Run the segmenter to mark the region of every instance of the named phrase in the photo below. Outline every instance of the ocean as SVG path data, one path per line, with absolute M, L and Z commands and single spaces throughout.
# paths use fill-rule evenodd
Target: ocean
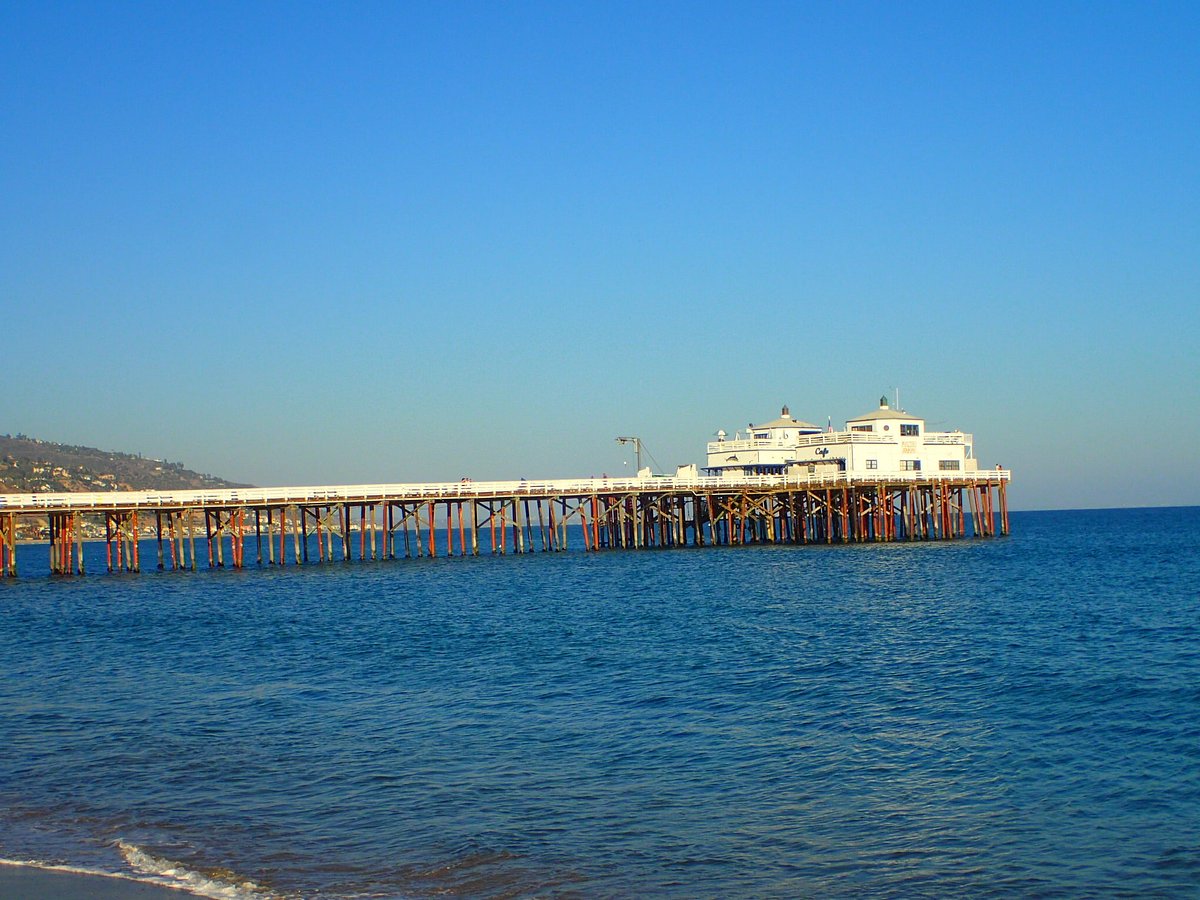
M 21 547 L 21 579 L 0 581 L 0 858 L 120 873 L 228 898 L 617 897 L 969 897 L 1200 896 L 1200 508 L 1013 513 L 1010 538 L 853 546 L 756 546 L 637 551 L 568 552 L 177 572 L 152 571 L 153 543 L 143 547 L 143 574 L 50 579 L 45 545 Z

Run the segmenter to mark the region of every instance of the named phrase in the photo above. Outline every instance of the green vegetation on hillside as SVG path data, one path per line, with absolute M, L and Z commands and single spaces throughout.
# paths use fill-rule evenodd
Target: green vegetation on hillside
M 139 455 L 38 440 L 19 434 L 14 436 L 0 435 L 0 492 L 47 492 L 222 488 L 247 486 L 189 470 L 180 462 L 144 458 Z

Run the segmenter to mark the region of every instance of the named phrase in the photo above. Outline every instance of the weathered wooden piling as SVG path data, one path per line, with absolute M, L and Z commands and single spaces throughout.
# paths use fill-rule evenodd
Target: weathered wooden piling
M 613 549 L 948 540 L 1008 534 L 1007 471 L 991 470 L 942 477 L 789 479 L 779 476 L 607 479 L 296 488 L 204 492 L 0 495 L 0 576 L 16 576 L 16 534 L 22 520 L 46 520 L 53 575 L 84 574 L 83 549 L 84 516 L 102 516 L 107 571 L 140 572 L 140 514 L 153 513 L 158 569 L 197 568 L 195 518 L 202 515 L 209 568 L 226 566 L 239 569 L 245 566 L 247 512 L 252 512 L 256 564 L 288 564 L 288 533 L 292 534 L 292 564 L 308 563 L 315 538 L 316 562 L 347 561 L 364 560 L 404 558 L 479 555 L 481 530 L 487 529 L 486 547 L 495 555 L 566 551 L 570 527 L 579 527 L 585 552 Z

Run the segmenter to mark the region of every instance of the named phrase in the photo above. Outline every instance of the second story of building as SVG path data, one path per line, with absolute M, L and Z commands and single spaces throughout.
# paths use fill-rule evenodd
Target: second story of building
M 778 418 L 761 424 L 748 424 L 744 437 L 739 430 L 731 440 L 723 429 L 717 432 L 717 440 L 709 443 L 706 467 L 710 474 L 720 474 L 724 472 L 741 475 L 759 475 L 782 474 L 788 464 L 795 461 L 795 449 L 804 438 L 822 434 L 820 426 L 791 417 L 789 408 L 784 405 Z
M 844 429 L 837 431 L 794 419 L 785 406 L 780 418 L 759 426 L 750 425 L 744 437 L 740 431 L 730 440 L 724 431 L 717 433 L 717 440 L 707 443 L 706 473 L 729 476 L 786 474 L 800 479 L 837 473 L 875 477 L 886 475 L 913 476 L 919 473 L 934 477 L 976 471 L 973 436 L 959 431 L 929 431 L 924 419 L 890 406 L 885 396 L 876 409 L 846 421 Z

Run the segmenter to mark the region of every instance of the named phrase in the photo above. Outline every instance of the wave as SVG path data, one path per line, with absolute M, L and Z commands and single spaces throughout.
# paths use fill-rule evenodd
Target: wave
M 188 891 L 198 896 L 221 900 L 283 900 L 282 896 L 248 879 L 243 878 L 228 870 L 201 871 L 172 860 L 156 856 L 133 844 L 118 840 L 116 846 L 130 867 L 144 876 L 141 880 Z
M 51 863 L 30 859 L 16 859 L 0 858 L 0 866 L 29 869 L 92 878 L 103 878 L 157 886 L 215 900 L 285 900 L 282 896 L 245 879 L 241 879 L 231 873 L 204 873 L 171 861 L 154 856 L 129 843 L 118 841 L 116 846 L 129 865 L 137 874 L 120 873 L 82 866 Z
M 54 876 L 77 876 L 81 881 L 81 887 L 75 892 L 68 891 L 68 896 L 90 896 L 92 891 L 86 886 L 91 879 L 101 878 L 110 881 L 130 882 L 134 884 L 149 885 L 167 890 L 175 890 L 192 893 L 184 884 L 173 884 L 158 878 L 140 877 L 133 875 L 74 865 L 50 863 L 31 859 L 18 859 L 0 858 L 0 867 L 7 867 L 14 870 L 25 870 L 48 873 Z M 56 892 L 64 889 L 64 886 L 55 884 L 51 889 Z M 44 890 L 39 895 L 43 895 Z
M 143 879 L 124 874 L 108 872 L 84 867 L 47 863 L 34 860 L 24 860 L 0 858 L 0 866 L 30 868 L 59 873 L 110 878 L 115 879 L 133 881 L 142 881 Z

